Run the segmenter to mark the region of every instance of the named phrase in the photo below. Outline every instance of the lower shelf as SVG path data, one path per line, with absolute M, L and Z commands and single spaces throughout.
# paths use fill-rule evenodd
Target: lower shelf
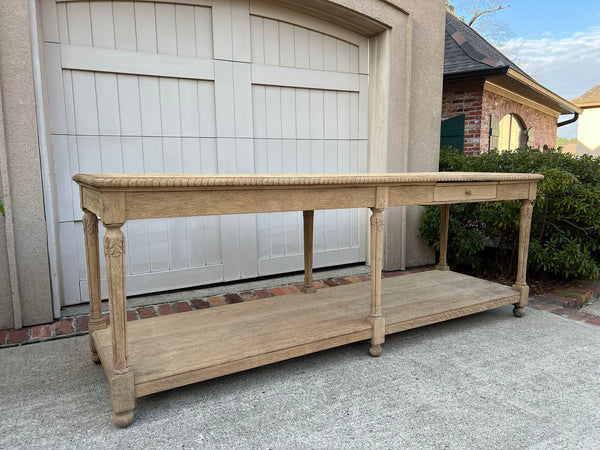
M 371 338 L 371 327 L 366 320 L 370 306 L 370 283 L 363 282 L 319 290 L 313 294 L 296 294 L 131 322 L 127 324 L 129 363 L 135 377 L 135 393 L 137 397 L 342 345 Z M 387 334 L 422 326 L 518 302 L 520 295 L 509 287 L 456 273 L 431 270 L 382 280 L 382 304 Z M 97 351 L 106 373 L 110 373 L 112 362 L 111 327 L 97 332 L 93 336 Z

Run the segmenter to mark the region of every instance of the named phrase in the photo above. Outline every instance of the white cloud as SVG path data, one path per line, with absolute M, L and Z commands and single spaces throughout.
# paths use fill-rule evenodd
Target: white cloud
M 581 95 L 588 90 L 600 83 L 600 26 L 593 26 L 584 31 L 577 32 L 568 37 L 556 37 L 548 36 L 538 40 L 521 38 L 511 39 L 499 48 L 507 56 L 544 86 L 566 99 L 570 100 Z

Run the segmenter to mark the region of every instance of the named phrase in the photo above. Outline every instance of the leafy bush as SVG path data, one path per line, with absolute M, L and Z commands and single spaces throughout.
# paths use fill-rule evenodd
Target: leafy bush
M 440 157 L 440 171 L 508 172 L 541 173 L 546 177 L 538 185 L 538 194 L 534 204 L 528 266 L 534 272 L 544 272 L 563 278 L 598 278 L 600 270 L 600 158 L 593 158 L 587 155 L 577 156 L 561 153 L 560 148 L 543 151 L 530 148 L 513 152 L 503 152 L 491 151 L 478 157 L 469 157 L 450 149 L 442 149 Z M 514 274 L 517 260 L 519 220 L 519 201 L 505 201 L 452 205 L 450 215 L 448 258 L 450 264 L 472 268 L 481 267 L 482 263 L 504 275 Z M 430 246 L 439 251 L 440 207 L 427 207 L 421 227 L 421 235 Z

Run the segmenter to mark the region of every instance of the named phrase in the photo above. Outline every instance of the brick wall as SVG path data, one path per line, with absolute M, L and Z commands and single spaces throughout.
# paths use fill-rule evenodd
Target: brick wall
M 442 110 L 442 121 L 465 113 L 465 130 L 464 153 L 470 155 L 478 155 L 488 150 L 489 142 L 490 114 L 496 116 L 499 121 L 507 114 L 517 114 L 525 124 L 526 128 L 535 127 L 533 145 L 535 147 L 547 145 L 551 147 L 556 147 L 557 118 L 484 89 L 482 81 L 476 80 L 469 82 L 444 83 Z
M 517 114 L 521 119 L 527 129 L 534 127 L 534 137 L 532 146 L 541 148 L 545 145 L 552 148 L 556 147 L 557 137 L 557 117 L 551 115 L 488 91 L 483 91 L 482 120 L 482 128 L 485 127 L 488 131 L 490 126 L 489 119 L 490 115 L 494 115 L 500 120 L 507 114 Z M 482 132 L 481 151 L 487 151 L 489 143 L 489 135 L 486 131 L 485 136 Z
M 464 153 L 471 155 L 479 154 L 481 145 L 480 141 L 481 137 L 482 106 L 483 102 L 483 84 L 475 82 L 471 84 L 458 83 L 454 84 L 447 83 L 444 85 L 442 107 L 442 121 L 465 113 L 465 128 Z

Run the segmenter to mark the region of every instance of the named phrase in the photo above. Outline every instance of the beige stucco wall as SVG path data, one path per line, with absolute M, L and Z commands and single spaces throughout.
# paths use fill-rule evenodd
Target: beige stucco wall
M 411 172 L 437 171 L 439 167 L 439 149 L 444 48 L 445 16 L 445 4 L 441 1 L 417 1 L 405 2 L 395 1 L 400 7 L 402 2 L 406 10 L 410 12 L 412 19 L 411 59 L 412 63 L 409 85 L 410 105 L 407 127 L 404 131 L 408 134 L 407 147 L 403 148 L 398 144 L 401 138 L 391 131 L 388 165 L 388 172 L 406 171 Z M 431 263 L 435 260 L 433 252 L 419 237 L 420 218 L 423 207 L 406 207 L 405 262 L 400 259 L 402 242 L 398 242 L 402 234 L 401 208 L 391 208 L 388 212 L 388 220 L 385 270 L 391 270 Z M 392 78 L 403 71 L 402 60 L 393 61 Z M 394 127 L 403 118 L 393 111 L 389 127 Z M 392 90 L 392 97 L 399 99 L 405 98 L 401 90 L 397 88 Z
M 0 141 L 0 150 L 5 156 L 8 169 L 7 180 L 10 187 L 10 195 L 17 277 L 23 325 L 30 325 L 52 321 L 52 311 L 46 229 L 37 134 L 36 108 L 34 95 L 28 9 L 27 0 L 1 0 L 0 5 L 0 86 L 2 102 L 2 125 L 4 132 L 4 142 Z M 6 259 L 6 236 L 2 227 L 0 237 L 3 242 L 0 246 L 0 280 L 5 280 L 6 275 L 2 261 Z M 8 311 L 4 294 L 0 294 L 0 312 Z M 6 316 L 1 323 L 6 323 Z
M 600 156 L 600 107 L 596 107 L 594 108 L 588 108 L 584 109 L 582 114 L 580 114 L 578 123 L 577 146 L 577 155 L 586 154 L 594 156 Z
M 6 242 L 5 223 L 4 216 L 0 215 L 0 329 L 13 327 L 13 313 L 11 291 L 10 275 Z M 0 184 L 0 199 L 4 198 Z M 2 139 L 2 130 L 0 130 L 0 139 Z

